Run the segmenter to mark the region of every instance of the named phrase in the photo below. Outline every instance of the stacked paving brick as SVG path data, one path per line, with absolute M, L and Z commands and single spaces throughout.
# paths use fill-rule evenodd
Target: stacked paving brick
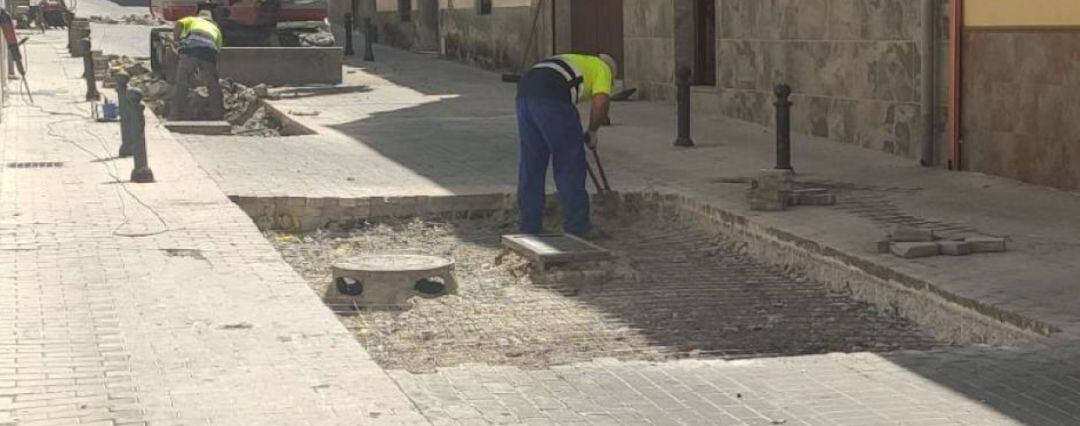
M 878 242 L 878 252 L 883 253 L 891 253 L 899 257 L 908 259 L 930 257 L 942 255 L 947 256 L 964 256 L 979 253 L 993 253 L 1006 251 L 1006 242 L 1005 238 L 978 236 L 963 236 L 948 238 L 944 238 L 931 231 L 905 226 L 899 226 L 883 240 Z

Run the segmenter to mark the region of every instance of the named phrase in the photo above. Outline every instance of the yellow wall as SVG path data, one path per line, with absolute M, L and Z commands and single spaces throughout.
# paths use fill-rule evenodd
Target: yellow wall
M 965 26 L 970 27 L 1080 27 L 1080 0 L 964 0 L 964 14 Z

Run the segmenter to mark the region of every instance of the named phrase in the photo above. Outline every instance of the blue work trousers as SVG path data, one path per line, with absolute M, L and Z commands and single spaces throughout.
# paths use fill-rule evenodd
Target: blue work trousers
M 519 97 L 517 101 L 517 113 L 520 147 L 518 202 L 520 213 L 519 231 L 526 234 L 538 234 L 543 232 L 543 214 L 546 196 L 545 188 L 548 163 L 552 163 L 555 183 L 564 221 L 564 231 L 572 234 L 583 235 L 591 229 L 589 199 L 586 189 L 586 154 L 584 148 L 584 135 L 577 108 L 570 101 L 541 98 Z

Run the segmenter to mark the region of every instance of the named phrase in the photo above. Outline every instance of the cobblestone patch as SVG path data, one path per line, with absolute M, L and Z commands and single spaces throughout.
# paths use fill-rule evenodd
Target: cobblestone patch
M 410 220 L 373 223 L 351 231 L 324 231 L 302 235 L 267 233 L 284 256 L 321 295 L 330 281 L 330 264 L 351 255 L 378 253 L 416 253 L 454 257 L 460 294 L 436 299 L 416 299 L 408 311 L 338 309 L 341 319 L 383 367 L 421 372 L 472 362 L 537 368 L 603 358 L 652 361 L 690 357 L 735 358 L 852 351 L 891 351 L 903 348 L 927 349 L 937 342 L 905 319 L 828 290 L 825 285 L 785 274 L 751 258 L 722 235 L 672 221 L 628 217 L 604 225 L 610 236 L 598 242 L 618 257 L 596 281 L 586 284 L 568 273 L 534 286 L 524 260 L 503 254 L 499 235 L 514 232 L 514 219 L 497 215 L 484 219 L 434 221 Z

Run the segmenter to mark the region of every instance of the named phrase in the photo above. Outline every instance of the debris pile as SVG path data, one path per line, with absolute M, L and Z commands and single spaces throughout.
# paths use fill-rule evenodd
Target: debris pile
M 327 31 L 318 31 L 314 32 L 302 33 L 297 36 L 301 47 L 334 47 L 335 41 L 333 34 Z
M 118 19 L 106 16 L 90 16 L 89 18 L 90 22 L 113 25 L 117 24 L 151 26 L 163 25 L 166 23 L 147 14 L 141 15 L 137 15 L 133 14 L 124 16 Z
M 281 124 L 279 120 L 269 113 L 262 100 L 272 98 L 268 87 L 262 84 L 250 87 L 228 80 L 220 80 L 225 106 L 225 120 L 233 125 L 233 134 L 237 135 L 270 137 L 280 135 Z M 138 88 L 143 92 L 145 105 L 158 116 L 165 117 L 168 113 L 168 101 L 171 97 L 172 85 L 161 79 L 149 70 L 144 62 L 126 57 L 112 57 L 109 69 L 113 72 L 122 70 L 131 76 L 130 85 Z M 189 107 L 191 111 L 209 112 L 209 91 L 204 85 L 194 89 L 189 99 Z M 209 120 L 210 116 L 198 117 L 199 120 Z

